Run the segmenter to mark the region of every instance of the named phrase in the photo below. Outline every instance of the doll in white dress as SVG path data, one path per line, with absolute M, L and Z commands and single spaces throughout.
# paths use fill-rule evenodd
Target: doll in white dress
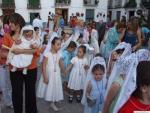
M 67 73 L 70 69 L 71 70 L 70 75 L 70 76 L 68 84 L 68 88 L 70 89 L 69 96 L 69 101 L 71 104 L 73 100 L 73 96 L 75 92 L 77 94 L 76 96 L 77 102 L 80 102 L 81 100 L 81 92 L 84 88 L 86 77 L 88 66 L 88 61 L 86 57 L 85 58 L 86 51 L 86 47 L 83 45 L 82 45 L 78 47 L 77 56 L 76 56 L 71 60 L 71 64 L 68 66 L 67 71 Z
M 28 26 L 23 27 L 21 31 L 21 35 L 19 39 L 17 40 L 21 42 L 19 44 L 15 43 L 13 45 L 11 49 L 19 48 L 20 49 L 37 49 L 40 45 L 40 39 L 35 38 L 35 34 L 34 29 L 31 25 L 26 25 Z M 13 72 L 14 72 L 18 69 L 16 68 L 23 68 L 23 74 L 27 74 L 27 69 L 30 64 L 31 64 L 33 56 L 33 54 L 19 54 L 17 55 L 10 52 L 12 51 L 10 51 L 8 56 L 7 63 L 9 63 L 13 66 L 11 70 Z
M 41 78 L 39 82 L 37 93 L 37 97 L 42 98 L 44 98 L 46 101 L 51 102 L 50 106 L 54 111 L 58 111 L 60 109 L 55 105 L 55 101 L 56 102 L 63 100 L 63 93 L 61 77 L 61 68 L 62 70 L 60 63 L 60 56 L 61 58 L 59 51 L 61 46 L 61 42 L 59 38 L 55 37 L 54 38 L 51 43 L 51 47 L 49 51 L 48 51 L 44 54 L 44 58 L 42 64 L 42 74 Z

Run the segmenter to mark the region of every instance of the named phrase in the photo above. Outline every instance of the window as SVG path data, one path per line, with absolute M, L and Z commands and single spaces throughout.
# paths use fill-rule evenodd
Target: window
M 40 4 L 40 0 L 28 0 L 28 8 L 31 9 L 37 9 L 41 8 Z
M 94 9 L 86 9 L 86 21 L 93 21 L 94 19 Z

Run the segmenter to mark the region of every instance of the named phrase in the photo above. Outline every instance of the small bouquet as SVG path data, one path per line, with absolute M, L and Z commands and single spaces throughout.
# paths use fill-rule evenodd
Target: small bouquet
M 96 103 L 96 99 L 91 98 L 93 97 L 87 96 L 87 103 L 89 107 L 93 107 Z

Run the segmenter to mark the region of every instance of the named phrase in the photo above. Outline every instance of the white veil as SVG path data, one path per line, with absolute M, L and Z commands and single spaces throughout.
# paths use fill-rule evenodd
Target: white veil
M 51 47 L 51 43 L 54 38 L 59 36 L 58 35 L 56 32 L 52 32 L 54 33 L 51 33 L 49 37 L 50 37 L 50 38 L 47 45 L 45 51 L 44 49 L 44 54 L 50 51 Z
M 136 88 L 136 70 L 137 66 L 140 61 L 150 61 L 150 52 L 147 50 L 142 49 L 138 51 L 137 52 L 132 54 L 129 56 L 125 58 L 120 62 L 121 66 L 121 67 L 124 71 L 125 73 L 126 71 L 126 75 L 121 91 L 119 97 L 114 108 L 114 109 L 113 113 L 117 113 L 118 111 L 125 103 L 130 97 L 130 96 Z
M 103 83 L 105 84 L 103 85 L 105 89 L 106 83 L 106 64 L 104 58 L 100 57 L 95 57 L 92 61 L 90 66 L 90 70 L 89 68 L 88 72 L 85 84 L 83 96 L 81 103 L 84 105 L 86 104 L 86 88 L 89 81 L 90 80 L 92 79 L 92 72 L 91 72 L 93 67 L 97 64 L 100 64 L 104 66 L 105 68 L 105 72 L 104 76 L 102 80 L 105 81 Z
M 117 51 L 115 50 L 119 49 L 123 49 L 124 48 L 125 49 L 121 56 L 120 57 L 115 63 L 113 67 L 112 71 L 109 78 L 106 91 L 106 97 L 107 95 L 107 94 L 111 85 L 114 81 L 114 78 L 115 80 L 116 76 L 121 75 L 119 74 L 124 72 L 121 72 L 120 67 L 118 64 L 119 61 L 123 58 L 131 54 L 131 45 L 124 42 L 121 43 L 111 52 Z M 110 60 L 111 56 L 110 56 L 109 61 L 110 63 Z

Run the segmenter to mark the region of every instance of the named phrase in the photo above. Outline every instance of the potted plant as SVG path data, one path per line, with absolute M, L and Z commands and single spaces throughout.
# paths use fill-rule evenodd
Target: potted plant
M 96 6 L 99 2 L 99 0 L 95 0 L 95 1 Z

